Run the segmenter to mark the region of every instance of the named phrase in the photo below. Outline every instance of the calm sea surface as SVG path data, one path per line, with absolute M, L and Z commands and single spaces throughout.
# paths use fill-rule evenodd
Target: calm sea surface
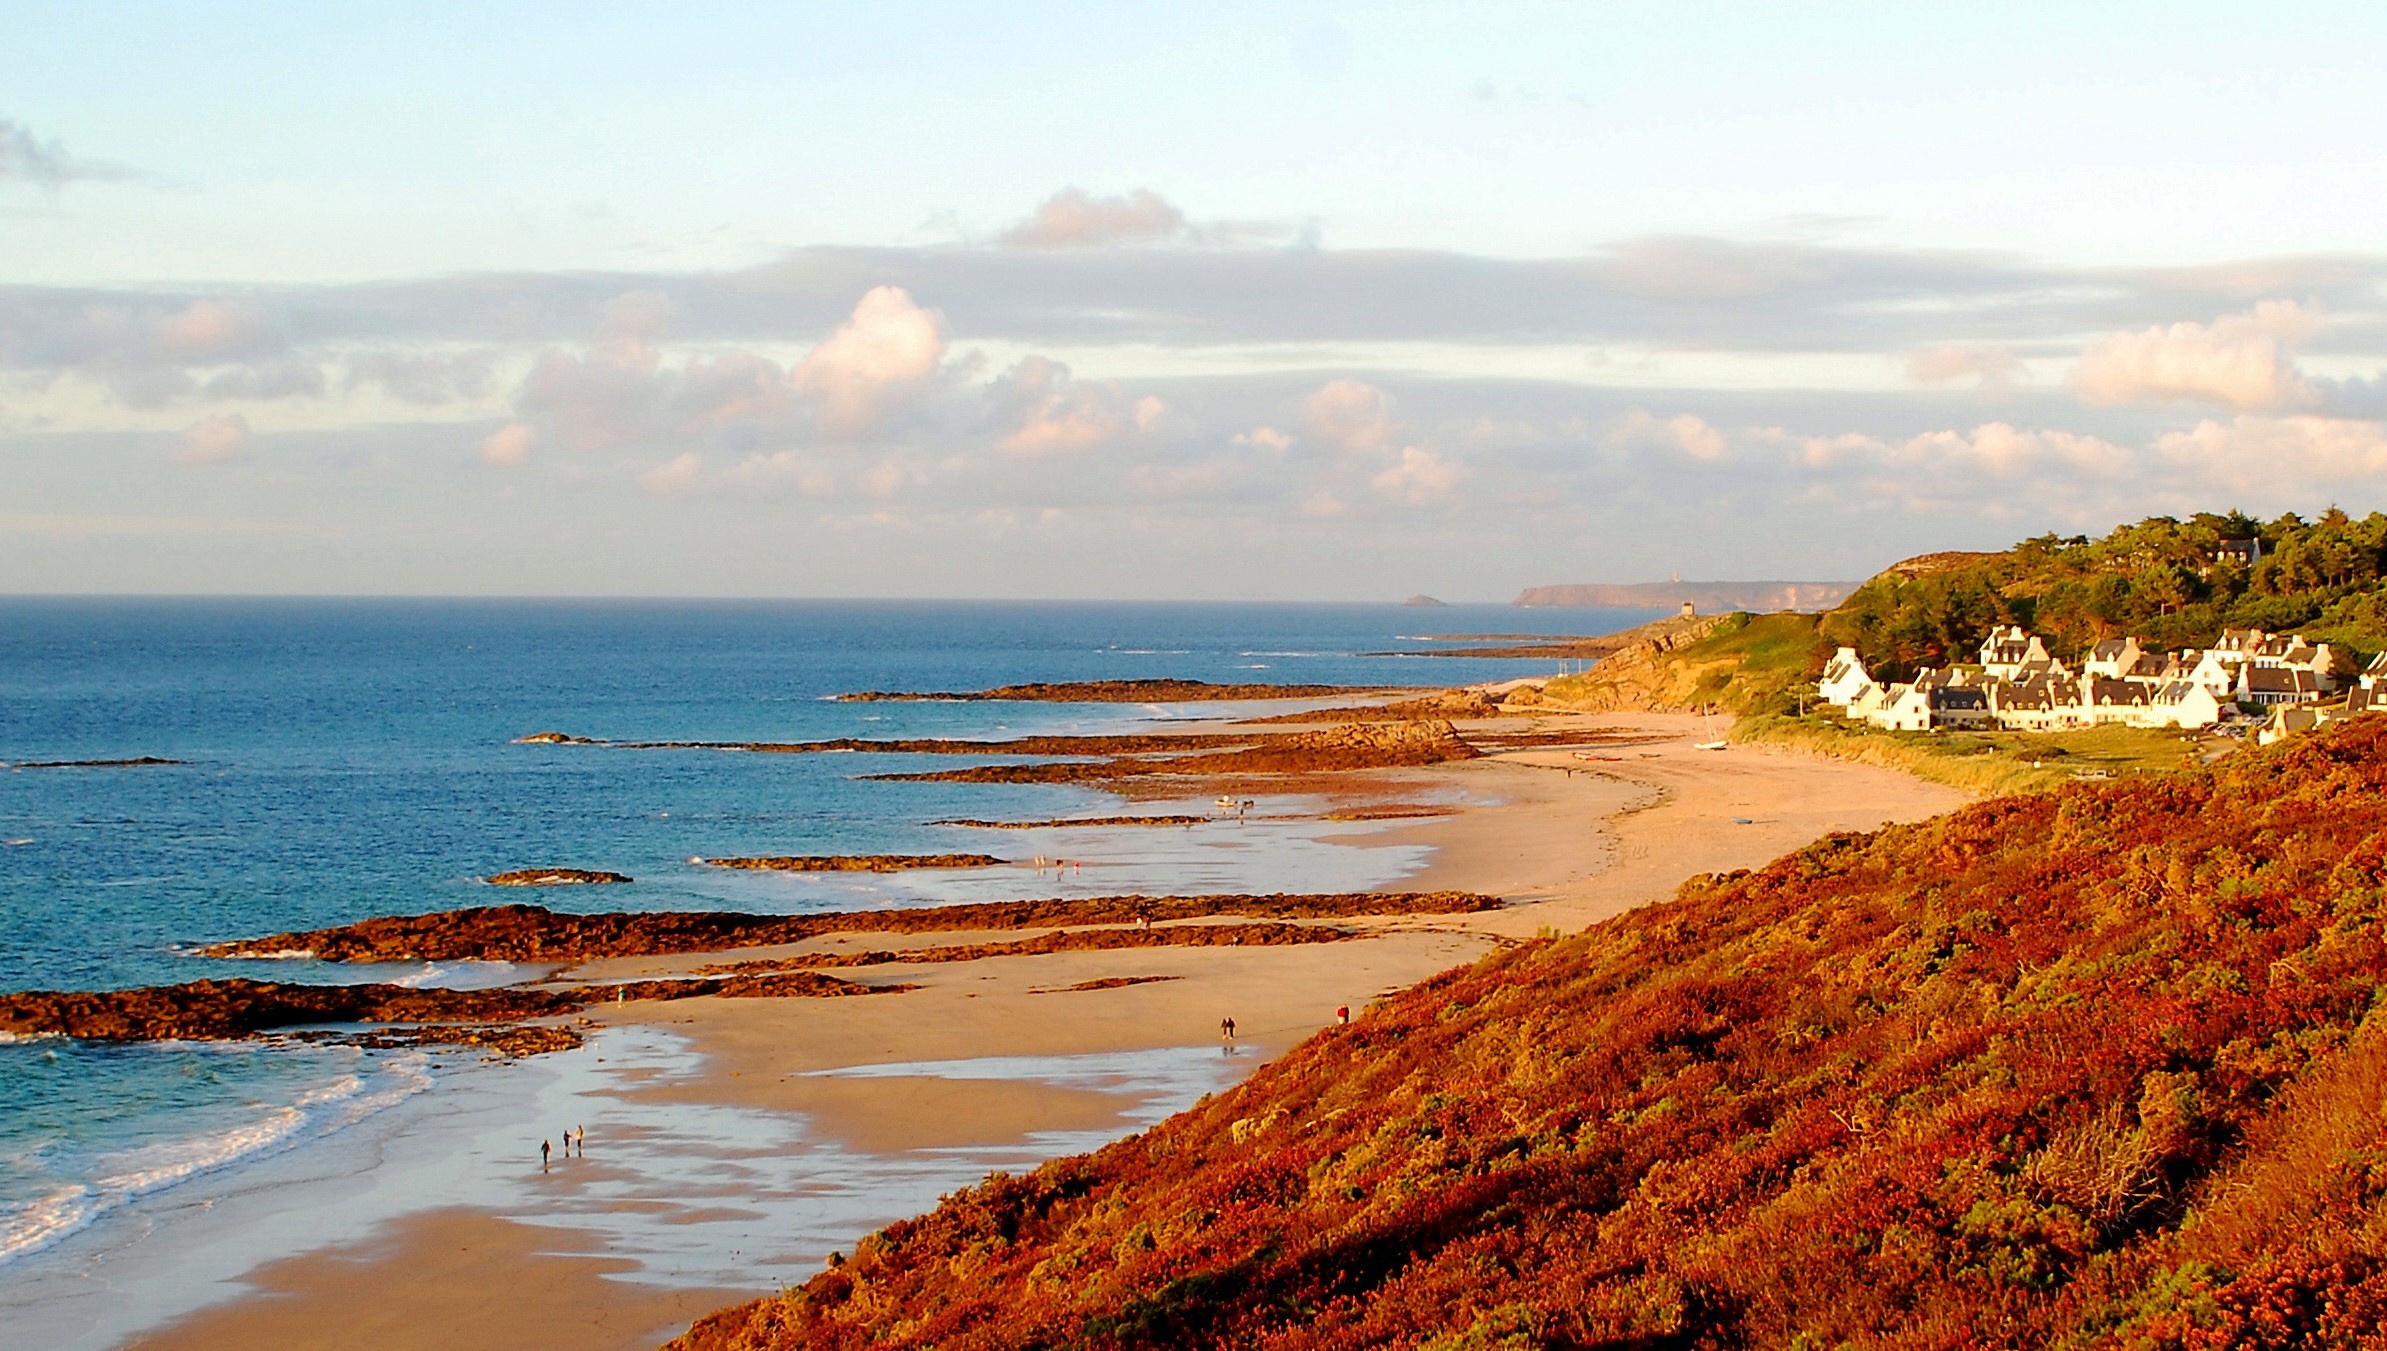
M 922 766 L 916 757 L 739 754 L 511 744 L 537 730 L 615 739 L 794 740 L 1115 731 L 1158 719 L 1218 716 L 1220 707 L 835 702 L 827 696 L 860 689 L 964 690 L 1025 681 L 1169 676 L 1240 682 L 1441 685 L 1550 672 L 1554 663 L 1369 655 L 1429 650 L 1428 633 L 1602 633 L 1650 618 L 1648 612 L 1455 607 L 796 602 L 231 601 L 179 600 L 0 600 L 0 762 L 164 757 L 174 766 L 0 770 L 0 989 L 119 987 L 239 974 L 289 980 L 487 981 L 509 972 L 220 962 L 187 955 L 195 943 L 522 898 L 559 908 L 799 910 L 1077 892 L 1307 889 L 1381 882 L 1384 864 L 1296 829 L 1261 826 L 1219 848 L 1195 831 L 1068 844 L 1092 864 L 1065 887 L 1018 874 L 850 879 L 735 874 L 689 866 L 693 855 L 1027 850 L 1028 842 L 926 823 L 945 817 L 1024 818 L 1097 813 L 1115 801 L 1082 787 L 875 783 L 860 775 Z M 341 1129 L 435 1084 L 435 1059 L 339 1049 L 180 1044 L 109 1047 L 40 1039 L 0 1044 L 0 1268 L 142 1198 Z M 633 886 L 492 893 L 476 876 L 526 865 L 609 869 L 637 877 Z

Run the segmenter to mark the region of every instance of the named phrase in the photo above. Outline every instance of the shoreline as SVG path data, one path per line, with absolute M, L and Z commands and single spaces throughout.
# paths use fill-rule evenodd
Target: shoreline
M 1239 1078 L 1364 1003 L 1546 929 L 1569 931 L 1659 897 L 1696 873 L 1758 865 L 1824 833 L 1937 814 L 1964 796 L 1893 771 L 1777 751 L 1692 752 L 1693 717 L 1637 714 L 1570 718 L 1571 725 L 1665 737 L 1650 745 L 1603 748 L 1599 760 L 1536 748 L 1429 766 L 1366 771 L 1254 788 L 1352 803 L 1456 801 L 1452 815 L 1365 823 L 1324 836 L 1338 847 L 1403 851 L 1426 862 L 1378 890 L 1482 890 L 1509 898 L 1510 909 L 1473 915 L 1351 920 L 1365 938 L 1281 948 L 1181 947 L 1078 951 L 869 967 L 870 978 L 919 986 L 891 999 L 781 1001 L 707 998 L 592 1008 L 593 1046 L 566 1054 L 626 1110 L 725 1111 L 795 1123 L 826 1146 L 890 1162 L 953 1151 L 1019 1151 L 1068 1139 L 1077 1148 L 1132 1131 L 1153 1099 L 1099 1078 L 1069 1081 L 1069 1068 L 1191 1053 L 1211 1059 L 1206 1072 Z M 527 1309 L 475 1327 L 474 1346 L 652 1346 L 658 1288 L 621 1267 L 635 1255 L 504 1240 L 521 1221 L 499 1209 L 448 1207 L 438 1223 L 386 1219 L 367 1234 L 262 1265 L 241 1282 L 255 1293 L 211 1304 L 121 1345 L 190 1351 L 287 1342 L 289 1312 L 383 1288 L 391 1301 L 441 1301 L 528 1282 L 566 1283 L 590 1321 L 542 1342 L 540 1316 Z M 598 1067 L 617 1038 L 655 1033 L 679 1039 L 693 1068 L 675 1076 Z M 683 969 L 749 951 L 582 962 L 557 975 L 599 980 Z M 338 1346 L 409 1351 L 408 1333 L 350 1328 Z M 770 1290 L 705 1284 L 687 1317 Z M 439 1260 L 460 1231 L 478 1235 L 483 1260 L 463 1266 Z M 1237 1020 L 1237 1055 L 1221 1056 L 1216 1028 L 1224 1015 Z M 591 1225 L 546 1215 L 540 1221 L 589 1238 Z M 1139 979 L 1144 983 L 1072 991 L 1072 984 Z

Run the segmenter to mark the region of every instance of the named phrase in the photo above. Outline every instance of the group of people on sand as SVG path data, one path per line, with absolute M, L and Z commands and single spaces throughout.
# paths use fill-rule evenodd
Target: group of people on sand
M 1058 859 L 1048 859 L 1038 854 L 1033 861 L 1035 869 L 1040 873 L 1048 867 L 1052 869 L 1057 876 L 1072 869 L 1082 874 L 1083 862 Z
M 560 1137 L 563 1145 L 564 1156 L 568 1159 L 577 1151 L 581 1157 L 585 1158 L 585 1127 L 577 1125 L 562 1132 Z M 552 1146 L 552 1142 L 543 1138 L 539 1147 L 543 1172 L 549 1169 Z

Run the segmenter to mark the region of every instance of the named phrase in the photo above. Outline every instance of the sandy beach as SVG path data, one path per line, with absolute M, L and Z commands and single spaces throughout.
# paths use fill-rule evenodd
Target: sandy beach
M 1512 905 L 1483 915 L 1370 918 L 1364 939 L 1284 947 L 1179 947 L 1058 953 L 844 969 L 853 979 L 918 986 L 904 995 L 851 999 L 695 999 L 597 1008 L 592 1046 L 568 1055 L 604 1057 L 610 1036 L 665 1030 L 701 1058 L 698 1072 L 663 1079 L 624 1073 L 609 1091 L 627 1107 L 720 1107 L 799 1116 L 816 1139 L 868 1156 L 1023 1145 L 1064 1132 L 1084 1139 L 1136 1130 L 1135 1099 L 1113 1088 L 1041 1081 L 1031 1070 L 956 1073 L 949 1067 L 1199 1049 L 1222 1085 L 1379 997 L 1538 931 L 1570 931 L 1667 894 L 1694 873 L 1757 866 L 1832 830 L 1862 830 L 1936 814 L 1962 801 L 1955 791 L 1877 768 L 1769 749 L 1695 750 L 1696 718 L 1617 714 L 1572 722 L 1617 738 L 1588 751 L 1531 749 L 1444 765 L 1353 774 L 1331 788 L 1345 802 L 1464 801 L 1451 816 L 1350 826 L 1339 838 L 1351 848 L 1430 845 L 1431 859 L 1400 888 L 1489 891 Z M 705 1310 L 769 1291 L 732 1285 L 683 1288 L 633 1278 L 638 1256 L 550 1220 L 532 1227 L 498 1211 L 447 1207 L 386 1226 L 370 1241 L 275 1262 L 250 1275 L 255 1295 L 206 1309 L 129 1344 L 172 1351 L 318 1345 L 389 1351 L 415 1347 L 624 1349 L 653 1345 Z M 983 940 L 987 934 L 840 935 L 782 949 L 741 949 L 742 961 L 841 946 L 898 949 Z M 587 963 L 571 974 L 584 980 L 684 972 L 718 957 L 694 955 Z M 1221 1045 L 1220 1019 L 1236 1021 L 1235 1046 Z M 609 1122 L 588 1123 L 600 1142 Z

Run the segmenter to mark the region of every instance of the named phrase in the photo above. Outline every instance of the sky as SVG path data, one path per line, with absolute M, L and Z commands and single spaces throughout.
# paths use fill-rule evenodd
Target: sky
M 0 3 L 0 592 L 683 595 L 1505 600 L 1526 585 L 1661 578 L 1853 580 L 1907 555 L 2206 509 L 2370 511 L 2387 491 L 2387 10 L 2363 5 L 1461 4 L 971 5 Z

